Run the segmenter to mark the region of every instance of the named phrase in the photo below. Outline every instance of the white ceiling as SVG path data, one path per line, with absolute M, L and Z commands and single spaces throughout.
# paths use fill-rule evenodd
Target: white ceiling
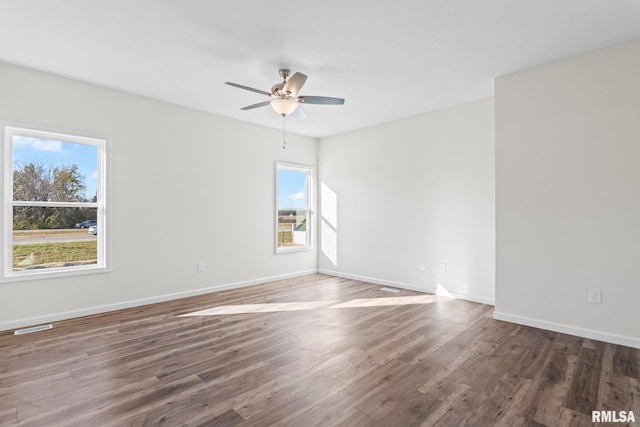
M 310 76 L 300 94 L 342 97 L 347 100 L 344 106 L 305 105 L 306 119 L 287 119 L 287 131 L 319 138 L 487 96 L 493 94 L 493 78 L 561 58 L 640 38 L 640 0 L 343 0 L 305 1 L 239 0 L 233 1 L 183 0 L 0 0 L 0 60 L 275 128 L 282 127 L 282 119 L 269 107 L 242 112 L 240 108 L 268 98 L 222 84 L 227 80 L 267 91 L 280 80 L 277 69 L 286 67 Z

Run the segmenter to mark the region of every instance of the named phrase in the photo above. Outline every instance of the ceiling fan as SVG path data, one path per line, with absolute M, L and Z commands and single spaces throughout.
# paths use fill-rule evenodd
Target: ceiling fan
M 290 77 L 291 71 L 288 69 L 280 69 L 279 73 L 283 81 L 272 86 L 271 92 L 269 92 L 230 82 L 225 82 L 225 84 L 242 89 L 265 95 L 271 98 L 270 100 L 251 105 L 241 108 L 241 110 L 248 110 L 270 105 L 276 112 L 284 117 L 295 112 L 302 117 L 306 117 L 299 104 L 342 105 L 345 100 L 341 98 L 318 96 L 303 96 L 298 94 L 307 79 L 307 75 L 297 72 Z

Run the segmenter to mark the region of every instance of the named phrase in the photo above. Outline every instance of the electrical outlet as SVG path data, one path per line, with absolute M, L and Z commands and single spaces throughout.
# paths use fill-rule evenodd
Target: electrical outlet
M 599 289 L 590 289 L 589 292 L 589 302 L 593 304 L 601 304 L 602 302 L 602 291 Z
M 440 263 L 440 270 L 441 272 L 445 272 L 447 271 L 446 267 L 446 263 Z
M 197 271 L 200 272 L 204 272 L 205 270 L 205 263 L 203 262 L 199 262 L 197 265 Z
M 421 271 L 425 271 L 426 270 L 426 266 L 425 263 L 420 263 L 419 268 Z

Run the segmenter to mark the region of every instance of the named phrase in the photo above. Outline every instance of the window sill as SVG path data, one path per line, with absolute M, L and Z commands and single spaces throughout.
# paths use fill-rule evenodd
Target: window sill
M 55 269 L 41 270 L 42 271 L 32 270 L 17 272 L 13 272 L 0 278 L 0 284 L 6 283 L 37 280 L 44 279 L 51 279 L 65 277 L 94 274 L 106 273 L 111 271 L 111 269 L 107 267 L 102 267 L 96 266 L 88 267 L 82 266 L 84 267 L 67 267 Z
M 311 251 L 315 249 L 313 246 L 306 246 L 302 247 L 290 247 L 276 248 L 276 254 L 284 254 L 289 253 L 302 252 Z

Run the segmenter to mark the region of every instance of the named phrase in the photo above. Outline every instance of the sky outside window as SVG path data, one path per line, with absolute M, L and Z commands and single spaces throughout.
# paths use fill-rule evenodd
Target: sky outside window
M 282 209 L 287 208 L 307 208 L 307 173 L 303 172 L 284 169 L 278 169 L 278 208 Z
M 20 169 L 25 165 L 31 163 L 48 167 L 62 167 L 77 164 L 79 172 L 85 177 L 84 183 L 86 187 L 84 198 L 90 200 L 96 195 L 98 174 L 97 147 L 92 145 L 31 137 L 19 136 L 13 136 L 13 170 Z

